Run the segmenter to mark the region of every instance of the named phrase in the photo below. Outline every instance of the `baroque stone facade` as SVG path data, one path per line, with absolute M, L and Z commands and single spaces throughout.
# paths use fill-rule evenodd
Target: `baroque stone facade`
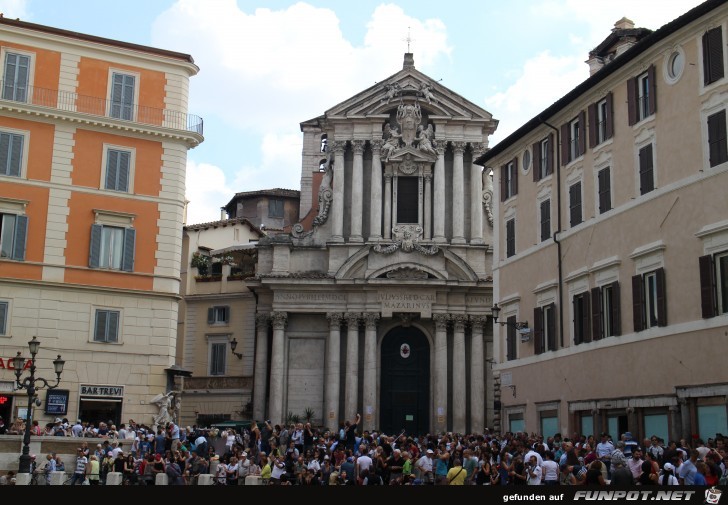
M 309 408 L 315 412 L 314 421 L 332 429 L 361 412 L 363 429 L 418 433 L 437 431 L 480 431 L 493 424 L 492 382 L 486 365 L 492 353 L 492 325 L 487 324 L 492 304 L 491 250 L 492 226 L 483 196 L 490 180 L 473 161 L 485 148 L 498 123 L 489 113 L 415 70 L 412 55 L 407 53 L 402 70 L 301 125 L 304 137 L 301 182 L 300 222 L 291 228 L 292 234 L 269 236 L 258 243 L 258 275 L 247 284 L 257 295 L 256 365 L 253 392 L 253 418 L 280 422 Z

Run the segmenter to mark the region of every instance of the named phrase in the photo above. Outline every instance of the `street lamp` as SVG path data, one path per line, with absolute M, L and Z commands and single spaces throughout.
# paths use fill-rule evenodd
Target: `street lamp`
M 500 324 L 502 326 L 510 326 L 514 327 L 516 331 L 521 335 L 522 341 L 528 339 L 531 332 L 527 321 L 520 322 L 498 321 L 498 317 L 501 309 L 496 302 L 491 309 L 494 323 Z
M 236 338 L 234 336 L 233 338 L 230 342 L 230 349 L 235 356 L 239 359 L 243 359 L 243 353 L 239 352 L 235 352 L 235 350 L 238 346 L 238 342 Z
M 61 355 L 57 355 L 57 359 L 53 361 L 54 368 L 57 378 L 56 383 L 52 385 L 44 378 L 35 376 L 36 368 L 36 363 L 35 359 L 40 347 L 40 343 L 35 335 L 28 343 L 31 356 L 29 369 L 30 375 L 21 380 L 21 375 L 25 365 L 25 359 L 20 352 L 11 360 L 15 370 L 17 390 L 26 389 L 28 398 L 27 406 L 26 423 L 23 441 L 23 447 L 19 462 L 19 469 L 18 473 L 31 473 L 31 460 L 29 447 L 31 434 L 32 412 L 32 406 L 36 392 L 44 388 L 51 389 L 58 387 L 65 362 L 61 359 Z

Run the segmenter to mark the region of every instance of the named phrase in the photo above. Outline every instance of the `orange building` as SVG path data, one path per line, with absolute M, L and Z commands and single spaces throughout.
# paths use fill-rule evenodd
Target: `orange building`
M 43 390 L 34 417 L 42 424 L 56 417 L 121 423 L 131 419 L 149 424 L 160 409 L 149 401 L 157 394 L 167 392 L 175 357 L 187 150 L 203 142 L 201 118 L 187 114 L 189 79 L 199 71 L 190 55 L 117 41 L 0 17 L 0 414 L 5 420 L 26 413 L 25 391 L 13 392 L 14 373 L 7 360 L 20 351 L 28 358 L 27 342 L 36 335 L 42 343 L 37 361 L 40 377 L 54 378 L 51 360 L 60 353 L 66 361 L 61 385 L 49 399 Z

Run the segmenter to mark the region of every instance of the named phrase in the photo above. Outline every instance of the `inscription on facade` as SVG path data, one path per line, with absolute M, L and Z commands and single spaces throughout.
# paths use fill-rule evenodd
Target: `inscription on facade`
M 481 306 L 489 308 L 492 306 L 492 299 L 490 296 L 480 295 L 470 295 L 466 297 L 466 305 L 471 306 Z
M 314 303 L 329 302 L 346 303 L 346 295 L 333 293 L 301 292 L 276 292 L 274 295 L 274 301 L 279 302 L 295 302 Z
M 436 301 L 436 295 L 431 293 L 393 292 L 379 293 L 379 300 L 381 307 L 382 317 L 391 317 L 393 312 L 408 312 L 419 313 L 421 318 L 431 318 L 432 303 Z

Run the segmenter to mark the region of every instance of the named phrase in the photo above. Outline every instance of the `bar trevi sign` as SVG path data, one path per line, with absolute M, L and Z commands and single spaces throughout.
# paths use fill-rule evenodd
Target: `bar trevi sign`
M 123 397 L 124 390 L 124 386 L 112 386 L 90 385 L 80 385 L 80 396 L 90 396 L 103 397 L 116 398 Z

